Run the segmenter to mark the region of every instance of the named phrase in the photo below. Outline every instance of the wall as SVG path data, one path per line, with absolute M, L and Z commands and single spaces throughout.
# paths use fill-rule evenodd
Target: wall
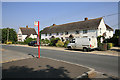
M 37 35 L 34 35 L 32 34 L 28 37 L 31 38 L 37 38 Z
M 22 40 L 22 34 L 21 30 L 19 28 L 17 35 L 18 41 L 20 41 Z M 21 40 L 20 40 L 20 39 L 21 39 Z
M 103 19 L 102 19 L 98 27 L 97 36 L 101 36 L 100 35 L 102 36 L 104 32 L 105 34 L 106 30 L 106 27 Z
M 96 34 L 97 30 L 88 30 L 88 33 L 87 34 L 83 34 L 83 30 L 80 30 L 78 35 L 77 33 L 76 35 L 76 31 L 69 31 L 67 36 L 66 34 L 65 36 L 65 31 L 62 36 L 61 33 L 63 32 L 59 32 L 59 35 L 56 35 L 56 33 L 52 33 L 52 35 L 50 37 L 48 33 L 46 37 L 45 34 L 41 34 L 41 39 L 50 39 L 53 35 L 55 38 L 59 37 L 59 38 L 63 37 L 63 39 L 69 38 L 69 37 L 71 34 L 75 37 L 73 38 L 77 37 L 81 38 L 85 36 L 90 37 L 96 37 L 97 35 Z
M 97 35 L 98 36 L 102 35 L 101 36 L 104 34 L 102 33 L 106 33 L 106 34 L 105 38 L 109 38 L 113 37 L 113 31 L 109 30 L 111 31 L 107 30 L 107 29 L 103 19 L 102 19 L 98 28 Z M 101 31 L 100 29 L 101 27 Z M 101 32 L 101 33 L 100 34 L 100 32 Z
M 106 30 L 106 35 L 107 33 L 106 38 L 112 38 L 113 36 L 113 31 L 109 30 Z
M 43 39 L 47 38 L 47 39 L 51 38 L 51 36 L 62 38 L 61 37 L 65 38 L 64 39 L 70 36 L 71 33 L 74 37 L 78 37 L 81 38 L 86 36 L 90 38 L 91 37 L 97 37 L 101 35 L 102 37 L 103 33 L 107 33 L 106 34 L 105 38 L 113 37 L 113 31 L 108 31 L 106 30 L 106 26 L 103 19 L 101 19 L 101 21 L 98 27 L 98 29 L 94 30 L 88 30 L 88 33 L 87 34 L 83 34 L 83 30 L 81 30 L 80 29 L 79 34 L 74 34 L 77 32 L 75 31 L 71 31 L 67 32 L 70 34 L 66 35 L 65 36 L 65 31 L 63 35 L 59 35 L 63 32 L 58 33 L 60 34 L 58 35 L 55 34 L 57 33 L 53 33 L 51 34 L 53 35 L 49 36 L 49 33 L 46 37 L 45 34 L 41 34 L 41 39 Z
M 22 41 L 24 41 L 27 36 L 28 35 L 22 35 Z

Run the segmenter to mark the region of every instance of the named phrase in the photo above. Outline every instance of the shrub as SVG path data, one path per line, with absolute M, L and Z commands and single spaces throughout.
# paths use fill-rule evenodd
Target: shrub
M 107 48 L 108 50 L 113 47 L 113 43 L 107 43 Z
M 28 38 L 23 42 L 26 44 L 27 44 L 32 41 L 37 39 Z
M 64 45 L 64 43 L 60 40 L 58 40 L 58 42 L 56 44 L 57 47 L 63 47 Z
M 51 38 L 50 43 L 49 45 L 52 46 L 56 46 L 56 43 L 59 42 L 57 41 L 61 39 L 57 38 Z
M 49 44 L 51 42 L 47 39 L 45 39 L 45 44 Z
M 66 40 L 68 41 L 65 41 L 64 46 L 66 49 L 67 47 L 67 46 L 70 41 Z
M 22 42 L 16 42 L 16 44 L 19 44 L 24 45 L 26 43 Z

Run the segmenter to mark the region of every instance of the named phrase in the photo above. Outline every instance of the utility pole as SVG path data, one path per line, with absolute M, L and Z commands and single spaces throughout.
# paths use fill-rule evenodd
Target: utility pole
M 8 30 L 7 37 L 7 43 L 9 40 L 9 27 L 8 29 L 7 32 Z

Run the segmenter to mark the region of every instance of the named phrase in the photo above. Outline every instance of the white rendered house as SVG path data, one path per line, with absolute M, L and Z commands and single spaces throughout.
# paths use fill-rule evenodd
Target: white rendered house
M 37 34 L 34 28 L 28 28 L 28 27 L 27 25 L 25 29 L 25 27 L 20 27 L 18 31 L 17 38 L 18 36 L 18 41 L 23 42 L 25 39 L 30 38 L 37 38 Z
M 89 19 L 87 18 L 86 17 L 84 21 L 82 21 L 74 22 L 65 24 L 57 25 L 53 24 L 52 26 L 44 28 L 42 32 L 41 33 L 41 39 L 49 39 L 53 37 L 57 38 L 58 37 L 61 39 L 67 40 L 71 36 L 75 38 L 78 37 L 80 38 L 85 37 L 91 38 L 92 37 L 96 37 L 101 36 L 99 35 L 106 37 L 104 38 L 109 38 L 113 37 L 113 29 L 106 24 L 105 23 L 102 17 L 94 19 L 87 20 Z

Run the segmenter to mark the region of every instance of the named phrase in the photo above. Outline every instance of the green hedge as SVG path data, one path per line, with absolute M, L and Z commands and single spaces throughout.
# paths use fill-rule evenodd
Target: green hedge
M 98 46 L 98 50 L 102 51 L 106 51 L 107 49 L 107 44 L 105 43 L 99 43 Z
M 33 38 L 26 38 L 28 39 L 24 40 L 24 43 L 27 44 L 32 41 L 36 40 L 36 38 L 32 39 Z

